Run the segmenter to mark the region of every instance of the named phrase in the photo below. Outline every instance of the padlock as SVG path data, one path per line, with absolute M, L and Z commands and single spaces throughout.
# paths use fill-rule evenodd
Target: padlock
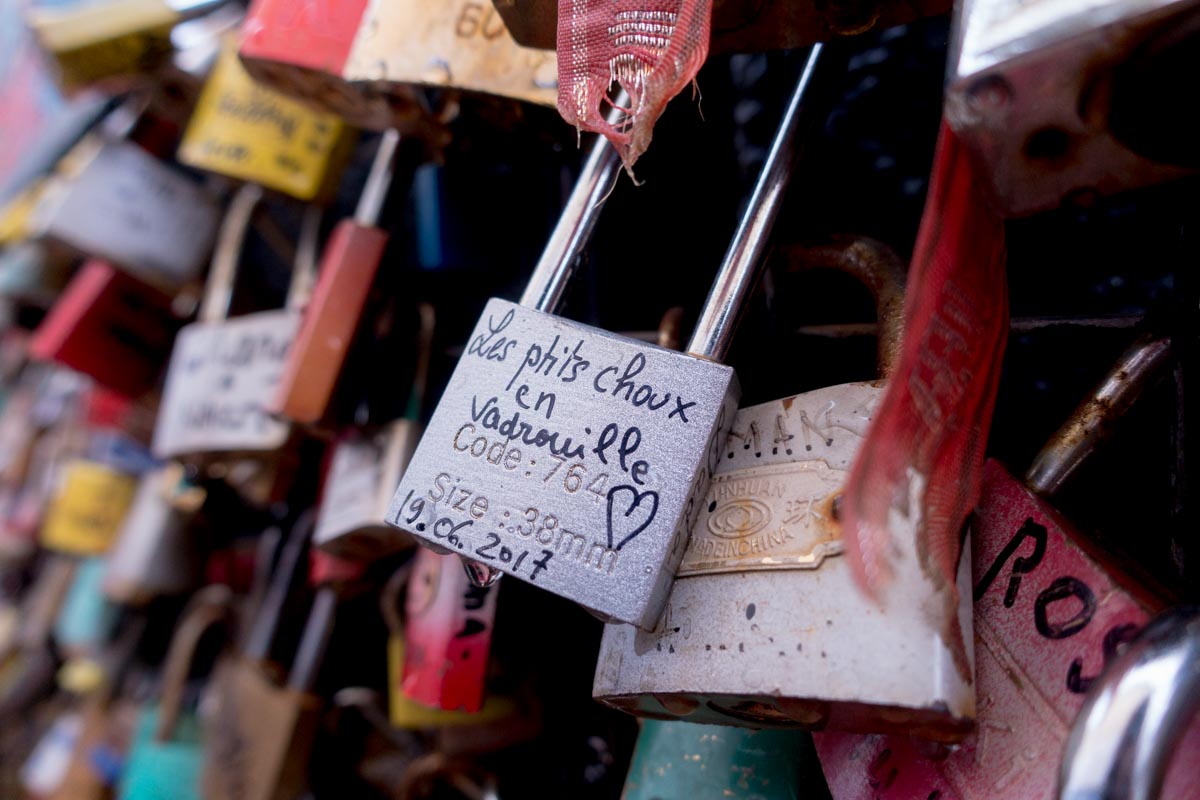
M 1194 67 L 1193 55 L 1200 33 L 1200 4 L 1192 0 L 1172 0 L 1147 6 L 1125 0 L 1104 0 L 1084 6 L 1061 0 L 1032 5 L 1006 0 L 978 0 L 957 9 L 947 87 L 946 112 L 949 123 L 982 158 L 1001 206 L 1011 215 L 1024 215 L 1041 210 L 1092 203 L 1097 196 L 1195 174 L 1200 164 L 1194 155 L 1195 120 L 1168 101 Z
M 952 742 L 970 731 L 975 703 L 971 672 L 961 673 L 941 635 L 945 622 L 928 610 L 940 606 L 915 563 L 894 590 L 873 601 L 858 589 L 843 553 L 839 512 L 843 482 L 883 391 L 882 381 L 843 384 L 739 409 L 685 553 L 664 614 L 652 633 L 613 623 L 605 627 L 593 690 L 595 698 L 634 714 L 704 723 L 904 733 Z M 876 295 L 880 325 L 880 361 L 889 365 L 899 329 L 903 266 L 892 252 L 863 239 L 839 248 L 830 264 L 857 276 Z M 959 570 L 959 617 L 970 632 L 969 559 L 962 559 Z M 820 265 L 829 252 L 798 256 Z
M 160 459 L 195 454 L 272 452 L 283 445 L 291 434 L 289 425 L 268 415 L 266 407 L 274 391 L 299 324 L 298 306 L 303 300 L 315 269 L 315 237 L 302 232 L 288 297 L 288 307 L 226 319 L 247 226 L 263 193 L 257 185 L 247 184 L 239 188 L 224 222 L 197 322 L 184 327 L 177 336 L 171 358 L 152 449 Z M 307 233 L 314 233 L 320 219 L 311 212 L 304 217 Z
M 100 1 L 76 0 L 72 2 L 35 4 L 25 12 L 25 20 L 42 47 L 52 58 L 58 70 L 60 82 L 68 89 L 76 89 L 102 80 L 122 76 L 131 80 L 137 73 L 150 72 L 165 63 L 172 52 L 170 33 L 174 25 L 187 17 L 203 13 L 218 4 L 220 0 L 107 0 Z
M 118 792 L 118 800 L 200 800 L 200 782 L 203 757 L 201 726 L 195 713 L 184 710 L 184 689 L 199 643 L 208 632 L 218 625 L 229 625 L 234 600 L 226 587 L 212 586 L 197 593 L 185 611 L 173 635 L 164 664 L 159 705 L 146 707 L 140 715 Z
M 105 569 L 105 559 L 97 557 L 84 558 L 78 563 L 69 589 L 56 619 L 54 637 L 59 650 L 67 657 L 94 656 L 103 648 L 116 628 L 119 611 L 108 599 L 101 590 Z
M 649 720 L 643 722 L 622 794 L 622 800 L 683 800 L 689 798 L 743 797 L 759 800 L 789 800 L 807 795 L 805 762 L 812 762 L 811 745 L 802 732 L 767 730 L 755 731 L 686 722 Z
M 399 536 L 385 522 L 392 494 L 411 458 L 421 431 L 419 417 L 423 407 L 433 343 L 435 313 L 431 304 L 419 304 L 420 324 L 417 361 L 406 417 L 387 423 L 377 432 L 349 432 L 336 442 L 325 479 L 313 541 L 314 545 L 330 552 L 370 559 L 411 544 L 407 537 Z
M 477 712 L 483 707 L 487 669 L 495 616 L 498 587 L 477 586 L 472 583 L 453 555 L 440 555 L 422 547 L 416 554 L 408 587 L 404 633 L 404 670 L 399 690 L 406 698 L 433 708 Z
M 613 153 L 597 144 L 520 304 L 490 299 L 395 495 L 387 520 L 428 544 L 474 561 L 483 578 L 508 573 L 578 602 L 601 617 L 652 628 L 660 614 L 694 520 L 728 432 L 740 390 L 733 370 L 719 363 L 728 349 L 741 307 L 755 285 L 768 232 L 777 213 L 790 168 L 793 134 L 799 124 L 801 100 L 812 78 L 818 53 L 815 47 L 791 97 L 754 193 L 716 278 L 686 354 L 672 352 L 550 316 L 563 292 L 573 263 L 596 215 L 595 198 L 613 167 Z
M 1200 672 L 1194 668 L 1200 661 L 1200 610 L 1192 607 L 1177 609 L 1153 619 L 1100 676 L 1074 722 L 1063 756 L 1057 795 L 1060 800 L 1131 800 L 1135 798 L 1182 797 L 1179 793 L 1162 794 L 1169 765 L 1182 739 L 1192 746 L 1180 748 L 1179 754 L 1195 756 L 1200 739 Z M 1183 768 L 1194 772 L 1196 762 L 1188 757 Z M 1191 724 L 1190 742 L 1183 739 Z M 1192 780 L 1193 792 L 1199 781 Z
M 833 797 L 839 800 L 897 800 L 931 795 L 995 800 L 1052 797 L 1069 727 L 1101 671 L 1160 608 L 1159 601 L 1141 589 L 1115 564 L 1100 564 L 1095 551 L 1050 506 L 993 460 L 985 463 L 983 491 L 971 530 L 977 711 L 976 731 L 949 754 L 917 747 L 907 735 L 867 736 L 830 732 L 813 736 Z M 1127 350 L 1099 386 L 1039 454 L 1027 476 L 1037 493 L 1052 494 L 1090 448 L 1110 432 L 1141 390 L 1169 364 L 1170 342 L 1153 336 L 1140 339 Z M 1195 770 L 1175 771 L 1163 797 L 1192 797 L 1200 791 Z M 1183 743 L 1185 753 L 1200 754 L 1200 736 Z
M 329 238 L 323 255 L 316 284 L 304 309 L 301 322 L 269 410 L 298 422 L 315 423 L 324 417 L 348 352 L 355 338 L 367 299 L 389 238 L 387 232 L 377 225 L 390 188 L 399 134 L 393 130 L 383 135 L 353 219 L 340 221 Z
M 518 46 L 489 0 L 456 0 L 452 3 L 427 2 L 423 0 L 369 0 L 343 72 L 349 82 L 387 90 L 412 84 L 479 92 L 554 107 L 557 99 L 557 59 L 555 53 Z
M 352 143 L 350 133 L 338 116 L 319 113 L 290 98 L 255 83 L 238 60 L 236 39 L 232 36 L 227 39 L 200 96 L 178 151 L 178 159 L 184 164 L 264 186 L 309 202 L 331 190 Z
M 108 550 L 131 504 L 137 484 L 136 477 L 105 464 L 81 459 L 75 459 L 63 465 L 58 488 L 47 511 L 41 534 L 43 547 L 78 556 L 98 556 Z
M 86 374 L 103 384 L 129 396 L 138 396 L 153 388 L 181 321 L 172 313 L 171 296 L 99 260 L 93 259 L 85 263 L 39 326 L 30 344 L 32 358 L 56 361 Z
M 505 724 L 505 741 L 512 743 L 514 731 L 527 727 L 513 724 L 521 711 L 512 696 L 487 691 L 485 683 L 490 642 L 494 622 L 495 600 L 477 592 L 470 595 L 484 600 L 484 605 L 471 609 L 463 605 L 469 593 L 465 586 L 456 596 L 453 588 L 438 582 L 444 573 L 447 577 L 446 583 L 453 584 L 457 577 L 448 573 L 462 571 L 457 565 L 427 560 L 432 554 L 418 551 L 413 560 L 393 574 L 380 593 L 380 610 L 389 631 L 387 650 L 388 678 L 388 714 L 391 726 L 402 729 L 440 729 L 461 725 Z M 467 656 L 474 664 L 462 665 L 450 659 L 445 662 L 439 675 L 415 681 L 416 685 L 425 690 L 438 683 L 454 687 L 458 706 L 464 706 L 463 699 L 470 700 L 475 709 L 457 710 L 453 701 L 447 704 L 421 702 L 405 692 L 407 653 L 407 614 L 400 615 L 400 606 L 411 607 L 413 599 L 425 604 L 416 611 L 426 615 L 441 598 L 440 607 L 454 609 L 453 603 L 457 603 L 457 613 L 442 613 L 445 627 L 464 630 L 463 620 L 474 619 L 473 645 Z M 428 654 L 431 641 L 427 635 L 421 644 Z M 431 695 L 450 699 L 450 695 L 434 690 Z M 412 587 L 410 579 L 423 581 L 421 587 Z M 469 682 L 478 678 L 478 687 Z
M 160 161 L 135 144 L 117 136 L 131 131 L 140 113 L 131 102 L 106 119 L 101 131 L 82 140 L 61 164 L 59 173 L 43 192 L 30 224 L 33 234 L 63 244 L 86 255 L 99 258 L 131 271 L 141 280 L 172 290 L 197 277 L 211 247 L 218 220 L 217 206 L 209 193 L 194 179 Z
M 192 535 L 189 525 L 206 498 L 206 490 L 187 480 L 181 465 L 170 464 L 142 476 L 135 495 L 107 558 L 103 582 L 103 594 L 113 602 L 129 606 L 143 606 L 155 598 L 182 594 L 197 583 L 200 560 L 199 544 Z
M 343 76 L 345 65 L 363 18 L 367 0 L 317 0 L 301 5 L 282 0 L 254 0 L 243 23 L 239 56 L 248 73 L 257 81 L 285 94 L 302 99 L 317 108 L 339 115 L 352 124 L 374 130 L 399 128 L 403 133 L 430 134 L 432 120 L 413 93 L 394 87 L 394 91 L 382 93 L 360 85 L 352 85 Z
M 304 545 L 312 530 L 312 514 L 305 514 L 289 536 L 290 553 L 285 553 L 273 577 L 265 599 L 243 651 L 220 664 L 212 688 L 212 702 L 205 724 L 206 757 L 201 781 L 203 796 L 208 800 L 262 800 L 298 797 L 307 784 L 308 756 L 316 733 L 321 700 L 312 692 L 334 622 L 337 600 L 335 590 L 325 586 L 316 593 L 285 683 L 281 685 L 266 673 L 268 657 L 289 590 L 294 586 L 297 570 L 303 570 L 307 562 L 297 555 L 296 544 Z

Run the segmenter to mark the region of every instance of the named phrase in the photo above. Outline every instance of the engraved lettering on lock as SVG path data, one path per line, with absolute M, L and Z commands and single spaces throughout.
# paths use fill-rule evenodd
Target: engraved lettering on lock
M 636 407 L 643 407 L 656 412 L 666 407 L 674 398 L 674 406 L 667 415 L 668 420 L 677 416 L 684 424 L 691 423 L 685 412 L 698 404 L 694 402 L 684 402 L 682 398 L 669 392 L 660 393 L 651 383 L 635 380 L 646 368 L 646 356 L 640 352 L 635 354 L 623 368 L 619 366 L 608 366 L 598 372 L 593 380 L 593 387 L 598 393 L 608 395 L 622 400 Z
M 521 450 L 502 441 L 491 441 L 486 436 L 478 435 L 475 425 L 467 423 L 458 428 L 451 445 L 456 452 L 467 453 L 473 458 L 480 459 L 491 465 L 500 467 L 507 471 L 513 471 L 521 464 L 522 458 Z
M 518 345 L 517 340 L 498 335 L 510 325 L 516 313 L 511 308 L 497 323 L 492 316 L 488 316 L 487 327 L 489 332 L 474 337 L 467 348 L 467 355 L 474 355 L 489 361 L 503 362 L 514 347 Z
M 474 421 L 479 423 L 485 429 L 494 430 L 509 441 L 520 441 L 525 445 L 547 449 L 551 454 L 572 458 L 583 458 L 584 446 L 573 442 L 569 435 L 559 442 L 560 432 L 541 427 L 535 432 L 531 424 L 522 420 L 520 411 L 514 411 L 510 417 L 503 419 L 498 396 L 492 396 L 480 407 L 478 403 L 478 396 L 473 396 L 471 403 L 471 414 Z
M 844 476 L 844 471 L 831 468 L 823 461 L 807 461 L 736 470 L 715 475 L 679 570 L 679 576 L 735 571 L 818 568 L 827 558 L 841 553 L 840 529 L 833 510 Z
M 522 360 L 504 388 L 511 392 L 514 383 L 528 367 L 533 374 L 555 378 L 563 383 L 574 383 L 578 378 L 580 373 L 586 371 L 590 366 L 590 361 L 579 354 L 585 341 L 581 339 L 572 346 L 566 344 L 561 348 L 562 356 L 558 355 L 561 335 L 556 335 L 550 343 L 544 346 L 534 343 L 530 344 Z

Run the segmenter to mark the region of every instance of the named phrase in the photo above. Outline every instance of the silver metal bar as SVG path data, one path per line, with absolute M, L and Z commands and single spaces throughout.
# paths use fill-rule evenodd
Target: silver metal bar
M 313 691 L 333 630 L 337 604 L 337 594 L 331 587 L 323 587 L 316 592 L 288 678 L 288 688 L 307 693 Z
M 238 190 L 231 201 L 228 210 L 219 230 L 218 238 L 198 318 L 202 322 L 216 322 L 225 319 L 228 315 L 238 266 L 248 227 L 258 204 L 263 198 L 263 188 L 253 184 L 244 184 Z
M 1146 335 L 1139 338 L 1125 351 L 1096 388 L 1076 409 L 1034 459 L 1026 475 L 1026 481 L 1031 490 L 1040 495 L 1050 496 L 1058 491 L 1084 459 L 1108 436 L 1116 422 L 1129 410 L 1145 388 L 1166 369 L 1170 361 L 1171 339 Z
M 1151 622 L 1104 671 L 1077 716 L 1065 746 L 1057 793 L 1060 800 L 1154 800 L 1159 797 L 1172 754 L 1200 705 L 1200 615 L 1195 608 L 1171 611 Z
M 749 202 L 729 247 L 687 348 L 688 354 L 721 362 L 725 359 L 747 298 L 754 288 L 763 266 L 763 253 L 789 181 L 795 149 L 793 139 L 799 124 L 799 111 L 804 95 L 812 82 L 822 45 L 816 44 L 812 48 L 786 109 Z
M 310 203 L 304 210 L 286 302 L 286 307 L 290 310 L 302 310 L 310 299 L 318 277 L 320 262 L 320 230 L 324 210 L 319 206 Z
M 359 225 L 365 227 L 374 227 L 378 225 L 380 215 L 391 185 L 395 166 L 395 159 L 401 139 L 399 132 L 393 128 L 383 133 L 354 215 L 354 221 Z
M 554 313 L 560 304 L 579 255 L 589 240 L 605 200 L 610 191 L 619 166 L 619 155 L 603 136 L 598 136 L 591 149 L 572 192 L 524 292 L 518 303 L 545 313 Z M 628 106 L 631 101 L 623 89 L 614 101 L 614 106 L 606 120 L 615 126 L 625 114 L 620 107 Z

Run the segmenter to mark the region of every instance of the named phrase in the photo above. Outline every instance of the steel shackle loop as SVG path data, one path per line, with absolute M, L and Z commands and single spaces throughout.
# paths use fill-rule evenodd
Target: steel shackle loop
M 1101 674 L 1075 720 L 1065 748 L 1059 776 L 1058 793 L 1059 800 L 1154 800 L 1159 797 L 1173 750 L 1200 709 L 1200 608 L 1186 608 L 1169 611 L 1149 623 L 1137 638 Z

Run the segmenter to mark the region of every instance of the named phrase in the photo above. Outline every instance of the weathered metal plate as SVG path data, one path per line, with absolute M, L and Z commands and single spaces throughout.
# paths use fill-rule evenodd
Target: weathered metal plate
M 943 622 L 920 609 L 940 607 L 914 561 L 877 604 L 861 594 L 842 552 L 837 510 L 841 488 L 882 391 L 878 384 L 856 383 L 827 388 L 739 410 L 661 621 L 652 633 L 621 625 L 606 625 L 593 690 L 595 698 L 634 714 L 719 724 L 900 731 L 942 740 L 957 740 L 967 733 L 974 710 L 972 675 L 958 669 L 942 636 Z M 969 559 L 959 572 L 959 622 L 970 636 Z
M 1091 681 L 1124 641 L 1128 641 L 1149 618 L 1155 604 L 1130 592 L 1130 584 L 1112 578 L 1074 542 L 1067 526 L 1050 507 L 1036 497 L 994 461 L 985 464 L 983 492 L 974 534 L 975 628 L 978 713 L 976 730 L 957 749 L 936 760 L 918 752 L 906 736 L 862 736 L 830 733 L 813 736 L 834 798 L 838 800 L 897 800 L 928 796 L 997 800 L 1053 797 L 1066 736 Z M 1195 725 L 1177 755 L 1177 764 L 1191 766 L 1172 772 L 1162 797 L 1200 797 L 1200 774 L 1193 769 L 1200 752 L 1200 725 Z
M 847 35 L 893 26 L 924 16 L 946 13 L 951 7 L 949 0 L 916 0 L 912 2 L 897 2 L 893 0 L 817 0 L 811 3 L 802 3 L 789 0 L 714 0 L 710 54 L 769 51 L 794 48 Z M 492 0 L 516 41 L 523 46 L 553 50 L 556 44 L 558 0 Z
M 740 392 L 732 368 L 635 341 L 493 298 L 489 301 L 392 501 L 388 521 L 444 552 L 455 552 L 573 600 L 603 616 L 650 628 L 660 613 L 725 436 Z
M 1164 157 L 1149 157 L 1116 133 L 1131 115 L 1144 144 L 1176 141 L 1183 126 L 1163 108 L 1156 117 L 1128 104 L 1132 95 L 1151 95 L 1161 87 L 1140 83 L 1135 73 L 1142 64 L 1151 68 L 1157 51 L 1165 52 L 1174 31 L 1198 24 L 1200 3 L 1195 0 L 1039 0 L 974 0 L 964 3 L 956 18 L 947 89 L 946 115 L 953 128 L 987 165 L 995 194 L 1006 213 L 1019 216 L 1072 203 L 1091 203 L 1096 196 L 1194 174 L 1198 165 L 1191 137 L 1186 137 L 1187 164 Z M 1118 86 L 1118 71 L 1130 68 L 1133 79 Z
M 424 0 L 371 0 L 345 67 L 344 76 L 349 81 L 395 84 L 418 84 L 475 91 L 555 107 L 557 100 L 557 61 L 555 53 L 519 46 L 509 33 L 501 17 L 487 0 L 451 0 L 447 2 L 428 2 Z
M 290 425 L 267 414 L 266 407 L 281 376 L 287 353 L 299 324 L 298 313 L 282 310 L 252 314 L 217 323 L 195 323 L 182 329 L 176 339 L 154 436 L 153 453 L 161 459 L 195 453 L 265 451 L 279 448 L 289 437 Z

